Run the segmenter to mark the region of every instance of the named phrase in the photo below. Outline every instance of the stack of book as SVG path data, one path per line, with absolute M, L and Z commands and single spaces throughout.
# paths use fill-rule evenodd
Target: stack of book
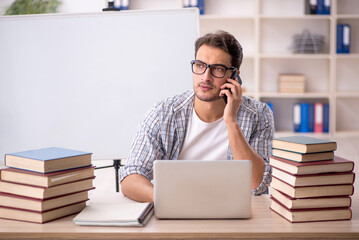
M 7 168 L 1 170 L 0 174 L 0 218 L 11 219 L 39 223 L 43 223 L 79 212 L 85 207 L 88 199 L 88 191 L 93 189 L 94 168 L 91 164 L 91 153 L 84 152 L 61 148 L 45 148 L 41 149 L 14 153 L 5 155 L 5 164 Z
M 353 172 L 354 166 L 354 162 L 334 155 L 337 146 L 336 142 L 303 136 L 292 136 L 279 138 L 273 140 L 273 156 L 269 157 L 272 170 L 272 182 L 271 209 L 286 219 L 291 222 L 325 221 L 334 220 L 344 220 L 351 219 L 351 199 L 354 189 L 353 185 L 355 175 Z
M 305 81 L 306 79 L 304 75 L 300 74 L 280 74 L 278 80 L 278 91 L 281 93 L 304 93 L 305 91 Z

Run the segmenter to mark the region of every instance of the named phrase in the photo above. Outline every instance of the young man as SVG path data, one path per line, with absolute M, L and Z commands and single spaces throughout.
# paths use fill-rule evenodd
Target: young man
M 122 168 L 120 173 L 121 181 L 121 189 L 124 195 L 137 201 L 150 202 L 154 200 L 152 183 L 153 173 L 152 169 L 154 160 L 169 159 L 183 159 L 208 160 L 231 159 L 235 160 L 248 159 L 252 161 L 252 188 L 254 194 L 260 194 L 266 191 L 270 180 L 270 168 L 267 164 L 267 156 L 271 154 L 272 141 L 274 132 L 273 114 L 267 105 L 242 95 L 242 88 L 238 81 L 239 68 L 242 61 L 242 47 L 234 37 L 226 32 L 220 31 L 213 34 L 208 34 L 198 39 L 195 44 L 195 60 L 191 61 L 193 76 L 193 91 L 188 91 L 182 94 L 165 100 L 155 105 L 143 121 L 139 131 L 134 141 L 128 158 L 127 165 Z M 227 103 L 223 100 L 223 95 L 227 95 Z

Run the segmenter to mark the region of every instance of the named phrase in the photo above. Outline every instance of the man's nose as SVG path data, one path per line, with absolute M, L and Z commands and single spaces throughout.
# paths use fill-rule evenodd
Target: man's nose
M 205 81 L 209 81 L 213 80 L 212 76 L 213 77 L 211 73 L 210 72 L 210 68 L 207 68 L 203 74 L 202 75 L 203 80 Z

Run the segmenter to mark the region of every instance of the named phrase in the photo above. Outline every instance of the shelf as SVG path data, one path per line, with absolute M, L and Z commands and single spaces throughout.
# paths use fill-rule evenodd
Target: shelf
M 347 14 L 349 15 L 337 15 L 336 18 L 339 19 L 359 19 L 359 16 L 357 15 L 351 14 Z
M 354 91 L 356 92 L 336 92 L 336 97 L 341 98 L 359 98 L 359 91 Z
M 336 54 L 336 58 L 339 59 L 355 59 L 359 60 L 359 54 L 357 53 L 352 53 L 348 54 Z
M 286 98 L 305 99 L 313 99 L 324 98 L 328 98 L 330 97 L 329 93 L 287 93 L 269 92 L 261 92 L 259 95 L 260 98 Z
M 290 53 L 286 54 L 280 53 L 282 54 L 261 54 L 260 53 L 259 58 L 264 59 L 271 59 L 269 58 L 276 59 L 330 59 L 330 54 L 298 54 Z
M 254 20 L 256 19 L 252 16 L 247 16 L 229 15 L 217 15 L 211 14 L 209 15 L 205 14 L 200 16 L 200 20 L 220 20 L 224 19 L 229 20 Z
M 313 133 L 315 132 L 302 133 L 290 131 L 276 131 L 274 135 L 275 138 L 290 136 L 303 136 L 314 137 L 323 139 L 327 139 L 330 138 L 330 134 L 328 133 Z M 359 132 L 358 133 L 359 135 Z
M 279 16 L 274 16 L 262 15 L 258 17 L 263 20 L 302 20 L 330 20 L 330 15 L 305 15 L 291 16 L 287 15 Z

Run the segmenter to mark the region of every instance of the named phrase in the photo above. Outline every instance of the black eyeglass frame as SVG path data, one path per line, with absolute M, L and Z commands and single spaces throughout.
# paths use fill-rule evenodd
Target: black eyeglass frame
M 208 64 L 199 60 L 192 60 L 191 63 L 191 68 L 193 73 L 199 75 L 200 75 L 206 72 L 207 69 L 209 68 L 211 75 L 217 78 L 223 78 L 226 74 L 228 70 L 233 71 L 233 72 L 237 71 L 237 68 L 235 67 L 228 67 L 224 65 L 220 64 Z M 222 77 L 215 76 L 212 72 L 212 66 L 219 66 L 225 68 L 226 71 L 224 73 Z M 198 62 L 204 64 L 206 67 L 202 73 L 195 73 L 193 69 L 193 67 L 196 62 Z

